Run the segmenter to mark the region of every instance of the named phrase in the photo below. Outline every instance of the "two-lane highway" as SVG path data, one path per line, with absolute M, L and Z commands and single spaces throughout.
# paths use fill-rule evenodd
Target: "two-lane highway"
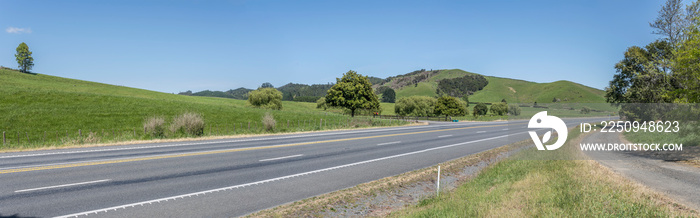
M 7 153 L 0 154 L 0 216 L 76 216 L 91 215 L 120 217 L 133 216 L 198 216 L 238 216 L 286 203 L 353 186 L 370 181 L 418 169 L 529 138 L 526 120 L 506 122 L 486 122 L 446 123 L 429 125 L 313 133 L 190 142 L 148 144 Z M 567 125 L 573 126 L 581 122 L 595 122 L 602 118 L 566 119 Z

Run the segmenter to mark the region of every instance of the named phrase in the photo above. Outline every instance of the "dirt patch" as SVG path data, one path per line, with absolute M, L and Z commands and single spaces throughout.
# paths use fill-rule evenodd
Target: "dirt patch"
M 514 92 L 512 93 L 517 93 L 515 89 L 511 87 L 508 87 L 510 91 Z
M 417 203 L 422 199 L 434 196 L 436 192 L 436 186 L 437 166 L 426 168 L 358 185 L 354 187 L 283 205 L 251 214 L 247 217 L 328 217 L 387 216 L 392 212 Z M 531 145 L 531 140 L 521 142 L 493 149 L 446 162 L 441 164 L 440 192 L 449 191 L 468 181 L 489 166 L 510 156 Z

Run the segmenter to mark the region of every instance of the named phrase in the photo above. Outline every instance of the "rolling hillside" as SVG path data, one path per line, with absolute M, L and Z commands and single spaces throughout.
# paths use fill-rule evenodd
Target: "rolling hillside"
M 39 142 L 48 139 L 49 144 L 68 144 L 83 143 L 75 141 L 80 129 L 84 137 L 93 132 L 95 136 L 92 143 L 99 142 L 109 142 L 104 138 L 113 138 L 110 134 L 126 136 L 116 140 L 149 139 L 143 133 L 143 124 L 145 119 L 152 116 L 163 116 L 167 123 L 175 116 L 188 112 L 195 112 L 202 115 L 206 123 L 205 135 L 220 135 L 226 133 L 261 133 L 261 118 L 268 110 L 253 108 L 247 105 L 247 101 L 223 98 L 178 95 L 126 87 L 64 78 L 40 74 L 36 75 L 26 74 L 6 69 L 0 69 L 0 120 L 0 132 L 6 132 L 8 144 L 3 147 L 34 146 Z M 334 122 L 323 128 L 333 128 L 331 124 L 339 125 L 348 118 L 336 113 L 331 113 L 317 109 L 315 103 L 292 102 L 284 101 L 282 111 L 271 111 L 278 123 L 278 132 L 318 129 L 319 119 Z M 252 130 L 247 130 L 248 122 L 251 122 Z M 290 119 L 290 128 L 285 127 Z M 371 125 L 383 125 L 378 122 Z
M 488 76 L 483 76 L 488 80 L 488 85 L 481 90 L 468 97 L 471 102 L 498 102 L 505 98 L 507 102 L 530 103 L 536 102 L 541 103 L 552 103 L 555 97 L 564 103 L 605 103 L 604 91 L 589 87 L 569 81 L 558 81 L 550 83 L 538 83 L 512 79 Z M 461 77 L 472 73 L 457 69 L 450 70 L 442 70 L 421 81 L 413 85 L 404 86 L 396 90 L 397 98 L 405 97 L 414 95 L 431 96 L 436 96 L 437 85 L 439 80 Z M 383 86 L 392 86 L 396 87 L 394 83 L 401 75 L 382 85 Z

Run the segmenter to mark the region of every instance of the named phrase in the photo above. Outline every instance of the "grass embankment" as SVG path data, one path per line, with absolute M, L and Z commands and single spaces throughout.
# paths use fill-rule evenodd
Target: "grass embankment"
M 625 138 L 634 143 L 657 143 L 664 144 L 666 143 L 683 144 L 683 146 L 696 146 L 700 145 L 700 129 L 697 121 L 679 121 L 678 132 L 664 132 L 636 131 L 638 132 L 631 131 L 623 133 Z M 670 125 L 665 125 L 662 127 L 666 128 Z M 670 126 L 673 130 L 674 127 L 675 126 Z
M 221 98 L 185 96 L 58 77 L 45 75 L 33 75 L 5 69 L 0 69 L 0 108 L 0 132 L 5 132 L 5 141 L 0 150 L 44 147 L 88 143 L 105 143 L 122 141 L 152 139 L 143 133 L 143 125 L 146 118 L 154 116 L 163 116 L 167 124 L 176 116 L 188 112 L 194 112 L 203 116 L 206 125 L 204 135 L 256 134 L 264 132 L 261 121 L 266 110 L 249 107 L 247 101 Z M 350 119 L 346 116 L 317 109 L 315 103 L 291 102 L 284 101 L 282 111 L 269 111 L 278 122 L 273 132 L 287 132 L 342 128 L 391 125 L 398 124 L 392 121 L 362 118 Z M 321 127 L 321 119 L 325 120 Z
M 581 140 L 578 129 L 574 129 L 569 136 L 569 144 L 557 150 L 544 152 L 528 149 L 481 172 L 477 177 L 452 191 L 439 196 L 422 200 L 417 206 L 391 214 L 397 217 L 482 217 L 486 216 L 517 217 L 602 217 L 645 217 L 698 216 L 696 212 L 687 210 L 665 198 L 629 181 L 605 168 L 594 161 L 575 158 L 578 154 L 573 145 Z

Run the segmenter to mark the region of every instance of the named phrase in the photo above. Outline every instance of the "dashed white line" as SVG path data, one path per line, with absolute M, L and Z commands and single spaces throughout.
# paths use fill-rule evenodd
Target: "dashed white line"
M 377 146 L 380 146 L 394 144 L 401 143 L 401 141 L 395 141 L 393 142 L 389 142 L 377 144 Z
M 110 181 L 110 179 L 103 179 L 105 180 L 100 180 L 84 182 L 68 184 L 52 186 L 36 188 L 20 190 L 15 191 L 15 193 L 27 192 L 31 191 L 35 191 L 49 189 L 66 187 L 73 186 L 90 184 L 104 182 Z
M 503 128 L 505 129 L 501 129 L 504 130 L 510 130 L 507 128 Z
M 290 158 L 303 156 L 303 154 L 299 154 L 297 155 L 293 155 L 281 157 L 266 159 L 258 160 L 261 162 L 277 160 Z
M 487 131 L 478 131 L 475 133 L 485 133 Z
M 442 136 L 438 136 L 438 138 L 449 137 L 453 136 L 451 135 L 440 135 Z
M 58 218 L 71 217 L 75 217 L 103 212 L 114 211 L 128 207 L 142 206 L 148 204 L 157 203 L 165 201 L 174 200 L 186 197 L 190 197 L 212 193 L 216 192 L 225 191 L 256 185 L 297 177 L 328 171 L 364 164 L 384 160 L 405 156 L 422 153 L 430 151 L 453 147 L 468 144 L 485 141 L 511 136 L 513 135 L 504 135 L 500 136 L 465 142 L 437 147 L 411 152 L 400 154 L 374 159 L 358 162 L 327 168 L 301 173 L 280 177 L 254 182 L 232 186 L 198 192 L 163 198 L 140 202 L 124 205 L 77 213 L 62 216 L 58 216 Z

